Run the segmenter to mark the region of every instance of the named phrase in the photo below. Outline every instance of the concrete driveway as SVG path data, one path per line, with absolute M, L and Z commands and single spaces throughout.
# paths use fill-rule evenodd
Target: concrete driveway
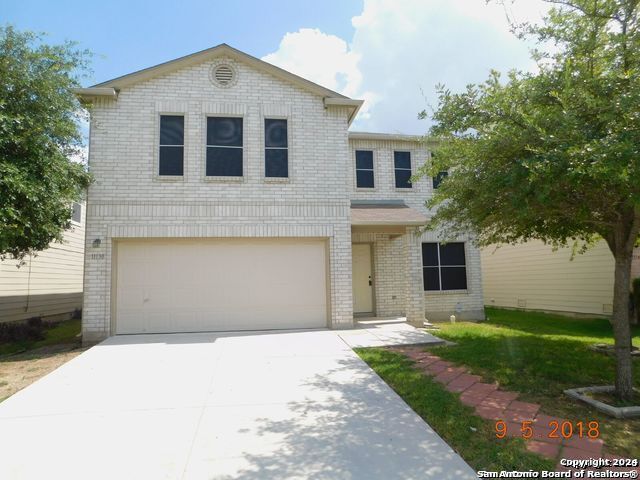
M 86 352 L 0 404 L 0 478 L 13 479 L 231 479 L 306 478 L 331 479 L 457 479 L 476 478 L 474 472 L 351 350 L 352 345 L 413 342 L 424 335 L 403 324 L 341 332 L 329 331 L 265 332 L 218 334 L 180 334 L 113 337 Z

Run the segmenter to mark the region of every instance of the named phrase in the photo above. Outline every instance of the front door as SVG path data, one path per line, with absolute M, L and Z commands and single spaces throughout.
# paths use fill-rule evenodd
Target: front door
M 353 303 L 354 314 L 369 313 L 373 313 L 373 286 L 371 252 L 371 244 L 352 244 Z

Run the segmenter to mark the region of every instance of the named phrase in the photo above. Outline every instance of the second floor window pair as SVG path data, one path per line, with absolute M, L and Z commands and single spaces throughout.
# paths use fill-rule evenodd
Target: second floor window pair
M 244 176 L 243 157 L 243 118 L 237 117 L 207 117 L 206 126 L 206 140 L 205 175 L 213 177 L 240 177 Z M 161 115 L 160 120 L 159 175 L 164 176 L 184 176 L 184 116 L 174 115 Z M 264 173 L 265 177 L 284 178 L 289 177 L 288 158 L 288 132 L 286 119 L 264 119 Z
M 375 188 L 373 151 L 369 150 L 356 150 L 356 184 L 357 188 Z M 411 153 L 408 151 L 394 151 L 394 166 L 395 188 L 412 188 L 410 180 L 412 175 L 411 160 Z
M 355 154 L 356 164 L 356 188 L 375 188 L 373 150 L 356 150 Z M 412 175 L 411 158 L 411 152 L 407 151 L 394 151 L 394 168 L 395 188 L 411 189 L 412 185 L 410 180 Z M 433 179 L 433 189 L 437 189 L 448 175 L 448 171 L 441 171 Z

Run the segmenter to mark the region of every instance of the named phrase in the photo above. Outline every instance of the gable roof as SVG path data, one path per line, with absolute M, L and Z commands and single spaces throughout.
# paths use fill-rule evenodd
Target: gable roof
M 92 86 L 91 88 L 110 87 L 117 89 L 125 87 L 160 75 L 165 74 L 221 56 L 225 55 L 248 64 L 253 67 L 271 74 L 281 79 L 297 85 L 313 93 L 326 97 L 349 98 L 266 62 L 243 52 L 224 43 L 219 45 L 147 68 L 118 77 Z
M 137 83 L 224 55 L 237 60 L 282 80 L 293 84 L 307 91 L 323 97 L 325 106 L 346 106 L 352 109 L 349 119 L 349 124 L 353 120 L 364 100 L 355 100 L 259 59 L 223 43 L 223 44 L 137 71 L 103 82 L 96 84 L 91 87 L 72 89 L 75 94 L 86 100 L 97 97 L 105 97 L 117 98 L 117 94 L 120 89 Z

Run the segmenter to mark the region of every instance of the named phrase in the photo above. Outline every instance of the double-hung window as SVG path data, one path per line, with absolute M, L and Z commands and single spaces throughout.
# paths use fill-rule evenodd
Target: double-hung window
M 239 117 L 207 117 L 206 156 L 206 176 L 233 177 L 243 177 L 243 119 Z
M 356 150 L 355 154 L 356 166 L 356 184 L 357 188 L 374 188 L 374 172 L 373 151 L 369 150 Z
M 176 115 L 160 115 L 159 165 L 158 174 L 161 176 L 182 176 L 184 169 L 184 116 Z
M 288 131 L 286 119 L 264 119 L 265 137 L 265 177 L 274 178 L 287 178 L 289 175 L 288 162 Z
M 396 188 L 412 188 L 410 180 L 412 175 L 411 166 L 411 154 L 407 151 L 394 151 L 394 161 L 395 183 Z
M 465 246 L 463 242 L 454 242 L 443 244 L 435 242 L 422 243 L 423 282 L 425 291 L 467 290 L 466 260 L 465 262 Z

